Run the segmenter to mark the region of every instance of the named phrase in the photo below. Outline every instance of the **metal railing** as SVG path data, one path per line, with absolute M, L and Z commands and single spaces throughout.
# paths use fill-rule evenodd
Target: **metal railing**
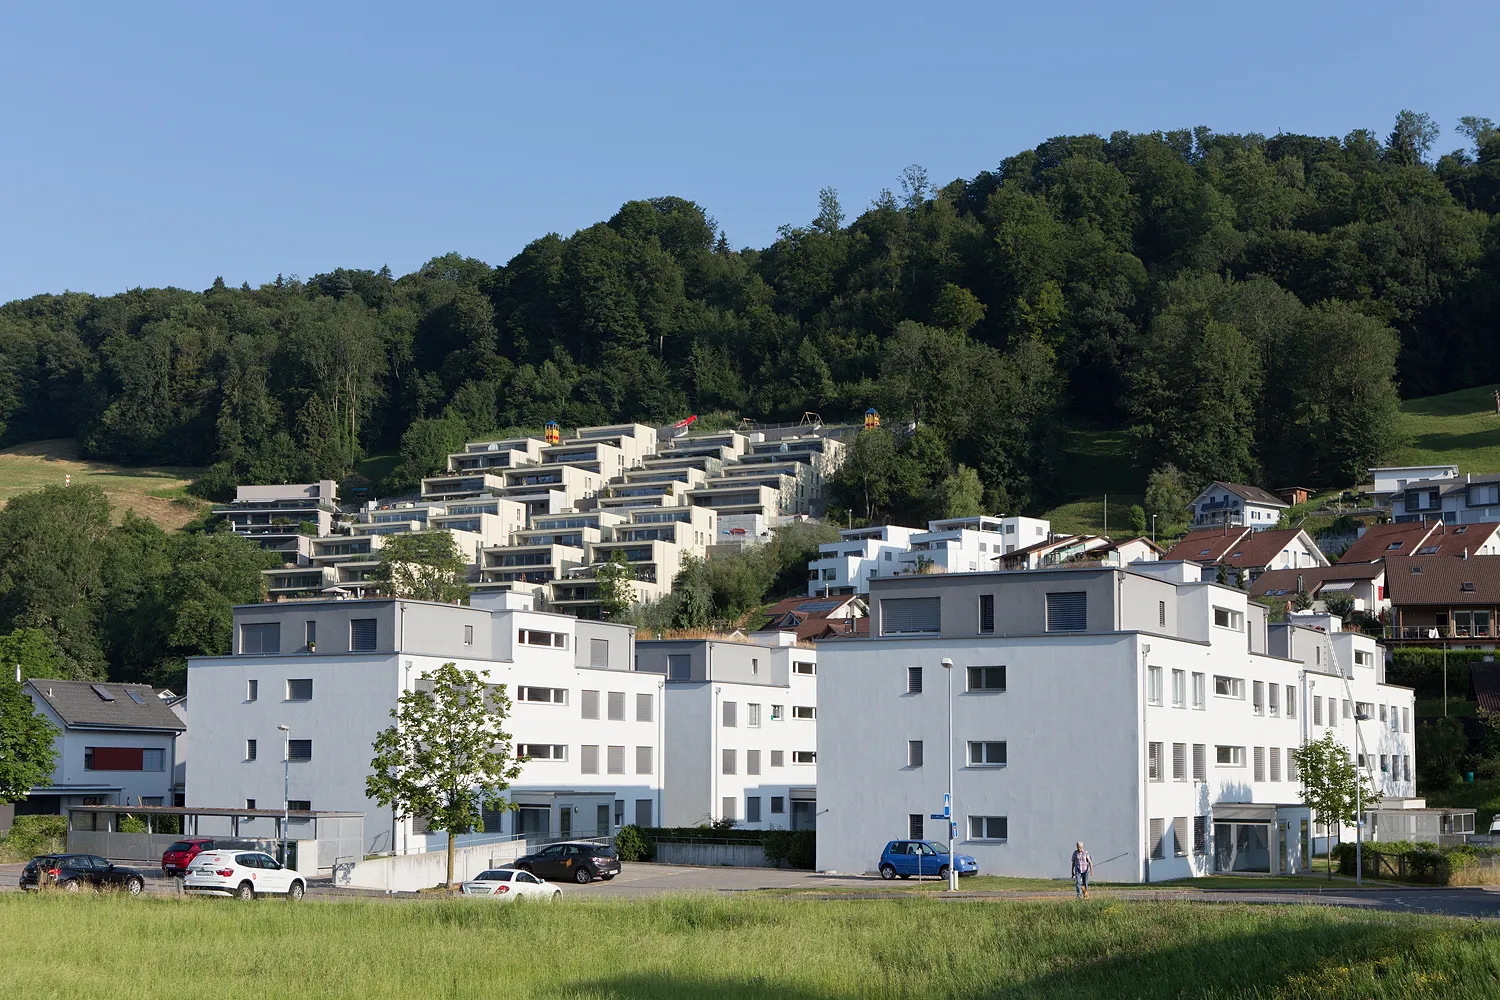
M 1382 638 L 1396 640 L 1433 640 L 1479 638 L 1500 638 L 1500 627 L 1495 626 L 1473 627 L 1423 625 L 1415 626 L 1405 625 L 1401 626 L 1384 626 Z

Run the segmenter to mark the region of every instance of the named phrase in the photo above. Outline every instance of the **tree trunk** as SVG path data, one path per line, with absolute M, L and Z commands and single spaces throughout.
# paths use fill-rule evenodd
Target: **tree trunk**
M 448 831 L 448 835 L 446 855 L 446 877 L 445 888 L 451 891 L 452 887 L 454 870 L 454 835 L 452 831 Z

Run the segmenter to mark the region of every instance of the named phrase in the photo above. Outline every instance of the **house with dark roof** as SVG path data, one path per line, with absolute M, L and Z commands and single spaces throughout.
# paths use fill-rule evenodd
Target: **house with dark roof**
M 1392 520 L 1398 522 L 1439 520 L 1449 524 L 1500 523 L 1500 474 L 1450 476 L 1446 469 L 1430 478 L 1420 478 L 1400 481 L 1399 487 L 1383 495 L 1390 508 Z M 1383 497 L 1377 493 L 1377 502 Z
M 1256 486 L 1215 481 L 1203 490 L 1188 506 L 1192 514 L 1191 527 L 1200 528 L 1215 525 L 1238 526 L 1259 530 L 1275 528 L 1279 522 L 1281 515 L 1290 505 L 1270 492 Z
M 864 601 L 852 595 L 834 597 L 795 597 L 786 599 L 765 610 L 766 617 L 754 631 L 759 632 L 794 632 L 796 641 L 810 640 L 829 634 L 831 628 L 836 634 L 853 630 L 854 620 L 867 615 L 867 607 Z
M 1166 561 L 1189 561 L 1205 566 L 1225 566 L 1231 577 L 1243 573 L 1247 581 L 1254 582 L 1262 573 L 1273 570 L 1325 568 L 1330 564 L 1308 534 L 1302 529 L 1269 530 L 1259 531 L 1250 528 L 1224 526 L 1218 529 L 1190 532 L 1162 557 Z
M 174 805 L 174 766 L 177 760 L 178 739 L 186 730 L 186 724 L 170 705 L 171 692 L 160 692 L 149 685 L 32 678 L 22 684 L 37 713 L 47 719 L 58 732 L 53 741 L 57 754 L 50 781 L 31 790 L 25 799 L 14 804 L 15 814 L 64 814 L 71 805 Z
M 1356 611 L 1379 612 L 1389 607 L 1385 578 L 1386 570 L 1382 560 L 1370 563 L 1340 564 L 1321 568 L 1271 570 L 1262 573 L 1249 585 L 1248 592 L 1252 598 L 1266 598 L 1279 603 L 1294 601 L 1299 591 L 1305 591 L 1313 601 L 1312 611 L 1325 611 L 1325 599 L 1337 595 L 1352 597 Z
M 1404 643 L 1452 644 L 1467 649 L 1493 649 L 1498 635 L 1497 618 L 1500 614 L 1500 558 L 1455 558 L 1439 556 L 1391 557 L 1385 559 L 1388 592 L 1391 606 L 1390 621 L 1385 631 L 1386 640 Z
M 1436 530 L 1437 524 L 1432 521 L 1422 522 L 1395 522 L 1371 525 L 1361 530 L 1357 538 L 1338 558 L 1340 564 L 1366 563 L 1378 561 L 1389 555 L 1406 556 L 1414 554 L 1425 542 L 1428 536 Z

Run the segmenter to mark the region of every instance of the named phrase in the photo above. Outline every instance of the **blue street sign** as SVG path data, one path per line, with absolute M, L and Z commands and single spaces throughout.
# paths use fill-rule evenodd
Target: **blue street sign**
M 930 814 L 930 819 L 935 820 L 941 820 L 949 818 L 942 814 Z
M 951 796 L 949 793 L 945 793 L 943 799 L 943 817 L 946 818 L 951 816 Z
M 950 839 L 956 839 L 957 830 L 957 826 L 956 821 L 950 821 Z

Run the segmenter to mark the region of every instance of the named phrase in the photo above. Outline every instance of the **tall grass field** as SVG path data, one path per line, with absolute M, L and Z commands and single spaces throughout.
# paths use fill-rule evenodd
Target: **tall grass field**
M 6 997 L 22 998 L 106 997 L 119 1000 L 219 997 L 495 998 L 908 998 L 1401 997 L 1488 998 L 1500 995 L 1500 926 L 1472 921 L 1318 908 L 1229 906 L 1108 900 L 1051 902 L 810 900 L 756 897 L 680 896 L 637 900 L 521 904 L 481 900 L 312 902 L 36 897 L 0 896 L 0 960 Z

